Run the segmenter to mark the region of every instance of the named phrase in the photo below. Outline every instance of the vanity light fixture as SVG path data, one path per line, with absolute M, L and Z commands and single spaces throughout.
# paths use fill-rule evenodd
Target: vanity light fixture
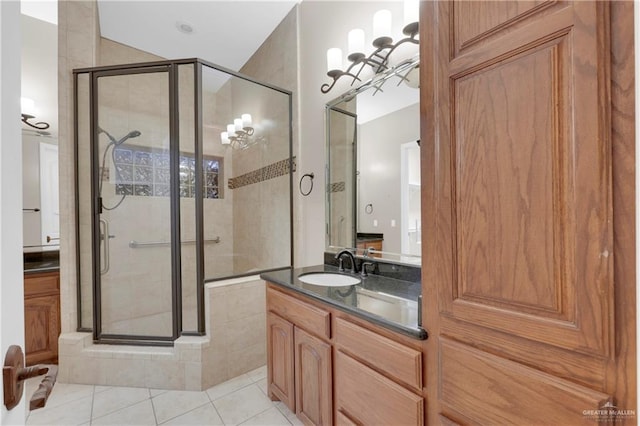
M 251 115 L 245 113 L 239 118 L 234 119 L 234 124 L 227 124 L 227 131 L 221 133 L 221 141 L 222 145 L 229 145 L 234 149 L 245 149 L 259 141 L 257 139 L 252 137 L 255 132 L 252 121 Z
M 29 98 L 21 97 L 21 111 L 22 109 L 21 117 L 21 121 L 31 127 L 40 130 L 45 130 L 50 127 L 49 123 L 43 122 L 38 122 L 32 123 L 28 121 L 35 118 L 35 102 Z
M 328 93 L 342 76 L 347 76 L 352 78 L 351 86 L 357 81 L 361 81 L 360 74 L 367 65 L 371 67 L 376 75 L 388 70 L 391 54 L 401 45 L 406 43 L 419 44 L 417 37 L 419 32 L 418 16 L 419 12 L 419 0 L 404 0 L 404 20 L 406 24 L 403 30 L 404 37 L 394 44 L 391 36 L 392 18 L 391 12 L 387 10 L 381 10 L 375 13 L 373 19 L 373 40 L 372 44 L 375 50 L 367 56 L 363 53 L 365 49 L 364 32 L 361 28 L 352 30 L 348 33 L 348 43 L 349 53 L 347 58 L 350 63 L 346 70 L 342 71 L 342 50 L 338 48 L 330 48 L 327 52 L 327 75 L 332 79 L 332 83 L 326 83 L 321 86 L 321 93 Z

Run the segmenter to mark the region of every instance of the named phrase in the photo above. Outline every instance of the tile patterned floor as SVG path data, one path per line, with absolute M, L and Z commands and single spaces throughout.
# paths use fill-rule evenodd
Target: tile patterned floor
M 280 402 L 273 402 L 267 397 L 266 384 L 266 367 L 262 367 L 204 391 L 171 391 L 152 389 L 69 384 L 56 383 L 45 408 L 27 412 L 27 425 L 202 425 L 252 425 L 256 426 L 279 425 L 289 426 L 303 424 Z M 28 380 L 24 395 L 31 395 L 36 388 L 40 379 L 36 378 Z

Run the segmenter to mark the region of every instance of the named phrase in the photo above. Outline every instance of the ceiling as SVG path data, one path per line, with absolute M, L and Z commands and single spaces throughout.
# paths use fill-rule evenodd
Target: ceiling
M 169 59 L 198 57 L 230 69 L 237 71 L 242 67 L 289 12 L 299 2 L 289 0 L 269 1 L 127 1 L 98 0 L 100 28 L 102 37 Z M 189 35 L 178 30 L 179 24 L 188 24 L 193 30 Z
M 102 37 L 169 59 L 198 57 L 236 71 L 242 67 L 289 12 L 299 2 L 292 0 L 250 1 L 239 0 L 231 1 L 210 0 L 206 1 L 160 1 L 156 0 L 138 1 L 98 0 L 99 22 Z M 57 118 L 58 112 L 57 85 L 50 83 L 57 81 L 57 2 L 53 0 L 21 0 L 23 34 L 22 41 L 22 96 L 32 98 L 36 105 L 36 121 L 46 121 L 52 126 L 47 130 L 53 138 L 58 138 Z M 177 29 L 178 24 L 188 24 L 193 30 L 189 35 Z M 23 129 L 32 132 L 30 128 L 23 124 Z
M 283 19 L 299 1 L 295 0 L 231 1 L 212 0 L 180 1 L 149 0 L 141 1 L 110 0 L 97 0 L 101 35 L 106 38 L 166 58 L 172 59 L 198 57 L 236 71 L 242 67 Z M 36 119 L 49 122 L 52 136 L 57 138 L 57 85 L 50 82 L 57 81 L 57 2 L 53 0 L 22 0 L 23 15 L 23 96 L 29 97 L 35 101 L 38 112 Z M 359 101 L 359 122 L 365 122 L 417 101 L 418 91 L 406 87 L 390 88 L 396 84 L 387 84 L 388 88 L 385 93 Z M 179 31 L 180 24 L 186 24 L 194 30 L 189 34 Z

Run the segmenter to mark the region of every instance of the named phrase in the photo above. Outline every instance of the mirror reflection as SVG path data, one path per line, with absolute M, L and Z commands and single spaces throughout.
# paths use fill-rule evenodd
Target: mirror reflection
M 355 90 L 327 104 L 327 174 L 328 178 L 327 195 L 327 248 L 330 252 L 342 247 L 361 249 L 357 253 L 408 263 L 420 263 L 421 246 L 420 193 L 420 136 L 418 70 L 417 64 L 403 79 L 391 80 L 381 88 L 374 85 L 364 90 Z

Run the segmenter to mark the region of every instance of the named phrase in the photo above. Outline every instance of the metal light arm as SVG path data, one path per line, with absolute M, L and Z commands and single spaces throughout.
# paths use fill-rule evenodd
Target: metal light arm
M 374 41 L 374 46 L 377 49 L 367 57 L 361 53 L 352 53 L 348 58 L 351 64 L 346 71 L 338 70 L 331 70 L 326 74 L 332 79 L 332 83 L 324 83 L 321 87 L 321 93 L 328 93 L 335 85 L 338 80 L 344 76 L 350 77 L 353 79 L 351 83 L 352 87 L 356 81 L 361 81 L 360 74 L 366 65 L 371 66 L 376 74 L 389 70 L 389 63 L 390 55 L 401 45 L 406 43 L 419 44 L 419 40 L 416 38 L 418 34 L 418 23 L 414 23 L 406 26 L 403 31 L 407 37 L 400 40 L 394 44 L 390 37 L 380 37 Z M 352 69 L 360 64 L 360 69 L 356 72 L 352 74 Z
M 27 120 L 35 119 L 35 116 L 28 114 L 21 113 L 21 121 L 31 127 L 40 130 L 45 130 L 49 128 L 50 126 L 49 124 L 45 122 L 41 122 L 31 123 Z

